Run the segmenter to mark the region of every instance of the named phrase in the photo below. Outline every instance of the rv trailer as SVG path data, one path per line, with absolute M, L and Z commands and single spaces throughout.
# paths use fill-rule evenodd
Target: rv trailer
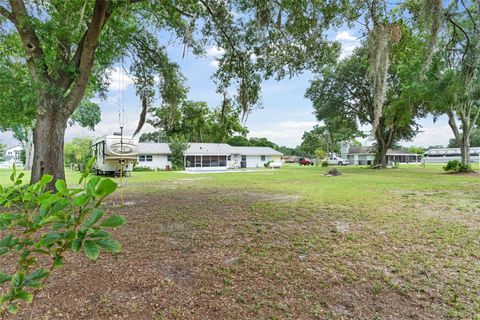
M 93 154 L 96 158 L 93 168 L 97 175 L 114 175 L 118 176 L 121 174 L 125 175 L 130 173 L 133 169 L 135 162 L 136 164 L 138 153 L 138 139 L 130 138 L 120 135 L 111 135 L 107 136 L 104 136 L 94 141 L 92 145 Z

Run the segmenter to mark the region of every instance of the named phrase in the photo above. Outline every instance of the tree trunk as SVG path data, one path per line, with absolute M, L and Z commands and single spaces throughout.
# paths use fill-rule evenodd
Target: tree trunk
M 24 169 L 27 170 L 31 170 L 33 165 L 33 133 L 32 129 L 28 129 L 26 137 L 26 140 L 23 142 L 23 146 L 25 151 L 25 162 Z
M 387 166 L 387 152 L 388 150 L 391 146 L 393 138 L 394 130 L 393 128 L 386 130 L 386 135 L 382 134 L 382 131 L 378 126 L 375 132 L 375 136 L 377 144 L 377 151 L 375 161 L 375 165 L 378 165 L 384 168 Z M 382 124 L 380 122 L 379 126 Z
M 469 138 L 467 137 L 465 137 L 465 132 L 460 142 L 461 160 L 462 164 L 467 165 L 469 165 L 470 161 L 470 151 Z
M 376 157 L 377 157 L 376 161 L 376 165 L 380 165 L 382 167 L 386 167 L 387 165 L 387 154 L 388 148 L 383 142 L 382 144 L 378 143 L 377 148 L 377 152 Z
M 58 179 L 65 179 L 63 151 L 64 153 L 64 137 L 68 118 L 60 112 L 58 112 L 58 108 L 54 108 L 51 112 L 37 114 L 36 122 L 36 126 L 33 131 L 34 155 L 34 159 L 31 175 L 31 184 L 39 181 L 43 174 L 46 173 L 53 175 L 54 179 L 51 184 L 46 187 L 52 191 L 54 188 L 54 181 Z

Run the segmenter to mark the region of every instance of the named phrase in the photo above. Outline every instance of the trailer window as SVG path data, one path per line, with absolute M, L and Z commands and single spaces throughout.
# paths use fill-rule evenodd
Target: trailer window
M 144 155 L 139 155 L 139 162 L 145 162 L 145 160 L 146 156 Z
M 147 155 L 146 158 L 147 163 L 148 162 L 152 162 L 153 160 L 153 156 L 151 155 Z
M 263 155 L 261 157 L 261 161 L 265 161 L 266 157 L 267 156 Z

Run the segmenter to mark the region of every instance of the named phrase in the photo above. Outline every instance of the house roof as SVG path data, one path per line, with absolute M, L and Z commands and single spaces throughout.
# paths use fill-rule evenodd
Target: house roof
M 427 156 L 438 155 L 446 155 L 444 156 L 453 155 L 457 155 L 461 154 L 460 148 L 440 148 L 438 149 L 430 149 L 425 152 L 426 157 Z M 471 147 L 470 150 L 470 155 L 476 155 L 480 154 L 480 147 Z
M 350 147 L 348 151 L 348 154 L 359 154 L 374 153 L 374 149 L 373 146 L 363 146 L 359 147 Z
M 138 146 L 138 153 L 141 154 L 170 154 L 171 152 L 168 143 L 139 143 Z
M 283 155 L 282 153 L 268 147 L 235 147 L 222 143 L 189 143 L 189 146 L 184 153 L 186 155 L 229 155 L 233 154 L 246 155 Z M 138 146 L 139 154 L 170 154 L 171 152 L 168 143 L 139 143 Z
M 281 156 L 284 154 L 280 152 L 269 147 L 231 147 L 235 149 L 235 150 L 234 154 L 247 155 L 277 155 Z
M 187 155 L 204 155 L 202 154 L 211 155 L 228 155 L 236 153 L 231 145 L 226 144 L 218 143 L 220 144 L 210 143 L 189 143 L 189 148 L 184 152 L 186 156 Z

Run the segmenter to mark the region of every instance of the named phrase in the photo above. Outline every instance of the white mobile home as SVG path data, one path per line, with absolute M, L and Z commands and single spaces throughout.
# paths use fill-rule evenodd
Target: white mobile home
M 280 161 L 282 154 L 274 149 L 266 147 L 236 147 L 220 143 L 189 143 L 188 149 L 184 152 L 185 170 L 196 170 L 200 171 L 207 170 L 222 170 L 242 168 L 256 168 L 263 167 L 266 162 L 273 161 Z M 171 166 L 171 153 L 168 143 L 139 143 L 138 166 L 164 170 L 167 166 Z
M 96 158 L 94 165 L 94 169 L 97 174 L 112 174 L 117 175 L 121 172 L 124 174 L 133 170 L 134 163 L 137 161 L 138 151 L 138 139 L 117 135 L 103 136 L 92 143 L 93 154 Z
M 427 150 L 424 156 L 424 163 L 446 163 L 451 160 L 456 160 L 461 161 L 461 155 L 460 148 L 441 148 L 437 149 L 431 149 Z M 470 163 L 475 163 L 480 161 L 479 157 L 480 153 L 480 147 L 471 147 L 470 150 Z

